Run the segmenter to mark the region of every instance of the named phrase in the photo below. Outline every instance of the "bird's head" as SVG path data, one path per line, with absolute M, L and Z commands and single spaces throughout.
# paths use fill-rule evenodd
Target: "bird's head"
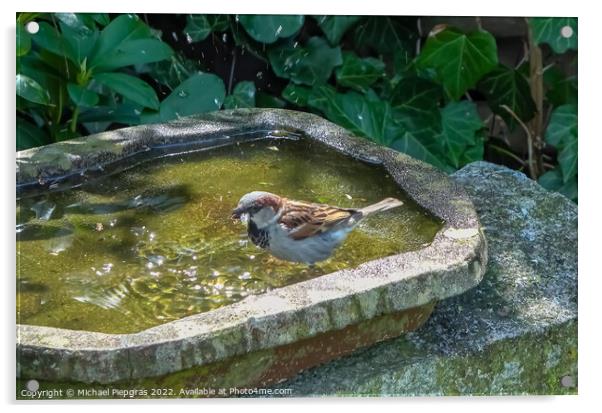
M 237 206 L 233 211 L 232 216 L 233 219 L 238 219 L 244 222 L 251 219 L 259 229 L 263 228 L 273 222 L 277 215 L 282 205 L 282 198 L 277 195 L 268 192 L 260 191 L 255 191 L 246 194 L 241 198 Z

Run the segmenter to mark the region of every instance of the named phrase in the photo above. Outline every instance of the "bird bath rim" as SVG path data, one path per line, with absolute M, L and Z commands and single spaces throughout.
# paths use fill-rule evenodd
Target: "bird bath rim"
M 225 360 L 231 357 L 286 345 L 364 322 L 380 316 L 431 304 L 439 300 L 462 293 L 478 284 L 483 277 L 487 260 L 486 242 L 474 207 L 462 188 L 433 167 L 406 155 L 353 136 L 344 129 L 313 114 L 279 109 L 237 109 L 187 117 L 168 123 L 130 127 L 23 151 L 17 153 L 17 187 L 51 188 L 68 177 L 93 176 L 117 165 L 126 165 L 137 157 L 174 151 L 179 148 L 198 149 L 235 144 L 256 134 L 302 133 L 304 137 L 317 141 L 359 160 L 382 165 L 409 197 L 444 223 L 432 243 L 425 248 L 367 262 L 359 266 L 272 290 L 214 310 L 190 316 L 131 334 L 112 334 L 28 325 L 17 325 L 17 376 L 41 379 L 107 383 L 137 378 L 154 377 Z

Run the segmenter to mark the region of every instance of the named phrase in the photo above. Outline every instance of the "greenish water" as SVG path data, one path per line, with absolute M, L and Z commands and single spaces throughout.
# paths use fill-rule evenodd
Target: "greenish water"
M 249 295 L 305 280 L 381 257 L 421 248 L 431 242 L 441 224 L 406 198 L 382 168 L 359 162 L 316 144 L 300 141 L 270 139 L 199 152 L 160 158 L 123 172 L 90 181 L 75 189 L 22 199 L 17 204 L 17 323 L 116 333 L 134 332 L 186 316 L 214 309 L 240 300 Z M 331 259 L 311 267 L 276 260 L 247 240 L 246 227 L 230 219 L 231 212 L 242 195 L 253 190 L 266 190 L 294 199 L 325 203 L 346 207 L 361 207 L 390 196 L 404 200 L 403 207 L 364 219 Z

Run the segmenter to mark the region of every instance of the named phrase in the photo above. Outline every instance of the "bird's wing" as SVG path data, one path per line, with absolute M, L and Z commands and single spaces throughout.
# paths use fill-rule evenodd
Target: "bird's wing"
M 299 240 L 327 231 L 336 225 L 348 219 L 357 211 L 353 209 L 346 209 L 326 205 L 307 203 L 287 200 L 284 205 L 284 209 L 279 222 L 287 231 L 290 237 L 295 240 Z

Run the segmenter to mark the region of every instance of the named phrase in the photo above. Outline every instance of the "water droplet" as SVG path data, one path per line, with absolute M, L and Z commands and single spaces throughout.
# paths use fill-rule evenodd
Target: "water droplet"
M 184 90 L 180 90 L 178 93 L 178 96 L 182 98 L 184 98 L 188 97 L 188 93 Z
M 245 272 L 238 277 L 238 278 L 242 280 L 246 280 L 251 278 L 251 276 L 250 272 Z
M 178 41 L 178 36 L 176 32 L 173 32 L 171 33 L 174 40 L 177 41 Z
M 227 43 L 228 38 L 227 33 L 223 33 L 222 38 L 223 43 Z
M 256 76 L 258 79 L 262 79 L 263 77 L 263 73 L 264 72 L 261 71 L 257 72 Z
M 213 98 L 215 99 L 213 100 L 216 106 L 220 107 L 221 105 L 221 104 L 217 98 Z
M 186 40 L 188 44 L 194 43 L 193 42 L 193 40 L 191 36 L 187 33 L 186 34 Z
M 146 50 L 141 50 L 141 54 L 145 55 L 147 53 Z
M 277 28 L 275 33 L 277 37 L 280 33 L 281 33 L 283 29 L 282 25 L 279 25 L 278 28 Z

